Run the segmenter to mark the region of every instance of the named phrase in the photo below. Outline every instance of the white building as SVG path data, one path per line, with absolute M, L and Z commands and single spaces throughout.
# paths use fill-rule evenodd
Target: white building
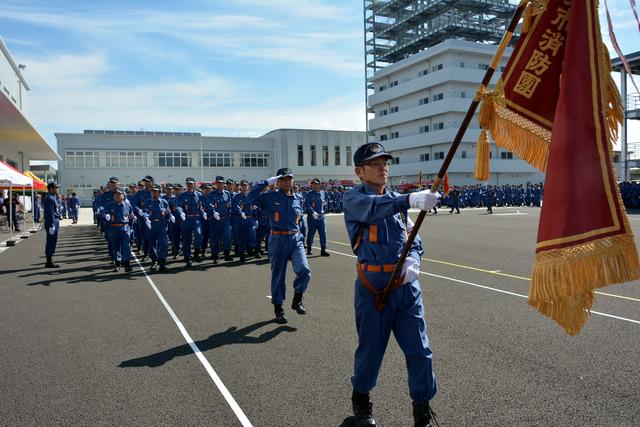
M 395 158 L 390 173 L 392 184 L 416 181 L 420 170 L 426 180 L 435 178 L 467 110 L 496 50 L 496 46 L 461 40 L 449 39 L 438 44 L 385 67 L 375 73 L 368 81 L 374 85 L 374 93 L 368 97 L 369 108 L 376 114 L 369 122 L 370 140 L 380 141 Z M 522 184 L 543 182 L 544 175 L 526 163 L 492 143 L 490 165 L 491 173 L 489 184 Z M 478 122 L 474 118 L 449 168 L 449 176 L 452 185 L 477 184 L 473 176 L 475 164 L 476 142 L 480 133 Z M 501 70 L 506 65 L 510 51 L 508 50 L 501 63 Z M 501 72 L 496 72 L 492 84 L 496 83 Z
M 124 184 L 138 182 L 144 175 L 151 175 L 159 183 L 184 183 L 187 176 L 202 181 L 211 181 L 218 175 L 237 180 L 257 181 L 274 175 L 280 167 L 289 167 L 294 171 L 296 182 L 304 184 L 311 179 L 317 177 L 324 181 L 354 180 L 353 153 L 365 140 L 365 132 L 297 129 L 278 129 L 256 138 L 246 137 L 219 137 L 203 136 L 198 133 L 172 132 L 87 130 L 82 133 L 56 133 L 58 151 L 63 159 L 57 173 L 64 192 L 77 191 L 84 205 L 88 204 L 94 191 L 107 182 L 110 177 L 115 176 Z
M 15 62 L 4 41 L 0 37 L 0 160 L 1 160 L 22 171 L 29 169 L 30 160 L 59 160 L 58 156 L 26 117 L 26 113 L 28 101 L 27 92 L 31 90 L 22 73 L 24 66 Z

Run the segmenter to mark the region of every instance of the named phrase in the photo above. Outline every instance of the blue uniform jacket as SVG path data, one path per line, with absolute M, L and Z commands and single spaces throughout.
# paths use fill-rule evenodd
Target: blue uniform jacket
M 133 208 L 129 202 L 126 200 L 119 204 L 115 202 L 109 204 L 104 208 L 104 212 L 111 216 L 109 224 L 116 225 L 121 225 L 125 228 L 129 225 L 130 221 L 134 218 L 133 212 Z
M 181 193 L 176 204 L 176 208 L 179 213 L 184 213 L 187 217 L 191 217 L 200 216 L 203 211 L 203 206 L 204 198 L 201 192 L 196 191 L 192 192 L 186 191 L 188 192 Z
M 159 222 L 166 223 L 169 218 L 169 203 L 164 199 L 161 198 L 157 200 L 150 199 L 145 202 L 145 207 L 144 212 L 145 218 L 149 219 L 152 223 Z
M 211 213 L 216 212 L 220 215 L 221 219 L 229 218 L 231 214 L 232 201 L 232 197 L 230 192 L 226 190 L 219 191 L 214 189 L 209 195 L 206 201 L 207 208 L 207 212 Z
M 303 214 L 303 206 L 302 197 L 295 193 L 288 195 L 278 190 L 262 192 L 264 188 L 268 186 L 267 180 L 264 180 L 254 185 L 248 196 L 248 202 L 265 211 L 269 219 L 272 231 L 299 231 L 299 223 Z
M 44 203 L 44 227 L 48 229 L 53 226 L 54 220 L 59 220 L 61 217 L 59 210 L 60 208 L 60 203 L 56 196 L 50 193 L 45 196 Z
M 327 210 L 327 205 L 328 205 L 326 192 L 322 191 L 319 192 L 311 191 L 307 193 L 304 199 L 304 204 L 305 212 L 312 215 L 314 211 L 315 212 L 321 215 L 325 214 Z
M 407 233 L 405 220 L 409 206 L 408 196 L 385 190 L 384 194 L 378 196 L 367 184 L 361 184 L 344 194 L 343 202 L 345 223 L 352 247 L 358 258 L 358 261 L 369 264 L 396 264 L 407 241 Z M 417 235 L 408 256 L 419 260 L 423 253 L 421 238 Z

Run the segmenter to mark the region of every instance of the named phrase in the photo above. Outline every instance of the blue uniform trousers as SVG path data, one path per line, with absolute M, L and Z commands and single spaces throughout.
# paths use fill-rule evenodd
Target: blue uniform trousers
M 374 304 L 374 297 L 357 278 L 355 286 L 355 308 L 356 326 L 359 343 L 355 354 L 354 371 L 351 381 L 354 390 L 364 394 L 369 393 L 375 386 L 389 338 L 392 331 L 405 356 L 408 373 L 410 397 L 417 402 L 426 402 L 435 396 L 437 389 L 434 373 L 432 367 L 432 352 L 429 345 L 421 290 L 418 280 L 405 284 L 399 288 L 392 290 L 388 297 L 386 307 L 380 312 L 376 311 Z M 368 273 L 367 277 L 375 288 L 379 290 L 384 288 L 392 273 Z
M 220 244 L 221 242 L 223 251 L 230 251 L 231 247 L 231 227 L 229 219 L 224 219 L 216 220 L 214 218 L 209 220 L 210 222 L 209 228 L 211 244 L 211 252 L 213 256 L 218 256 L 220 249 Z
M 180 249 L 181 233 L 181 221 L 176 217 L 176 223 L 169 223 L 169 232 L 171 239 L 172 250 L 172 254 L 174 255 L 178 254 Z
M 128 225 L 120 227 L 114 226 L 110 226 L 109 239 L 112 259 L 116 262 L 129 262 L 131 258 L 130 233 L 130 229 Z
M 159 259 L 165 259 L 167 256 L 167 246 L 168 242 L 167 235 L 167 227 L 165 223 L 161 221 L 155 222 L 152 221 L 152 227 L 149 231 L 149 251 L 150 257 L 152 261 L 156 261 Z
M 265 242 L 265 245 L 268 245 L 268 241 L 270 233 L 270 227 L 267 221 L 259 221 L 256 236 L 257 241 L 256 246 L 257 248 L 261 248 L 263 242 Z
M 208 247 L 209 242 L 210 238 L 210 221 L 208 220 L 202 220 L 202 246 L 201 244 L 202 252 L 204 253 Z
M 78 209 L 74 208 L 70 208 L 69 211 L 71 219 L 75 222 L 77 222 L 78 218 Z
M 240 254 L 245 253 L 247 247 L 252 248 L 257 248 L 257 218 L 248 218 L 239 220 L 238 230 L 239 228 L 238 237 L 238 244 Z
M 304 249 L 304 238 L 300 233 L 292 235 L 276 235 L 272 234 L 269 239 L 269 256 L 272 274 L 271 287 L 272 304 L 283 304 L 286 297 L 286 285 L 285 281 L 286 277 L 287 263 L 290 258 L 294 272 L 296 275 L 293 285 L 295 292 L 302 294 L 306 291 L 311 275 Z
M 326 219 L 323 214 L 319 219 L 315 219 L 311 216 L 307 217 L 308 225 L 308 232 L 306 238 L 307 245 L 308 247 L 312 246 L 316 231 L 317 229 L 319 236 L 321 249 L 323 250 L 327 248 L 326 227 Z
M 53 219 L 53 224 L 48 227 L 45 227 L 46 237 L 45 256 L 54 256 L 55 252 L 59 230 L 59 220 Z M 55 230 L 53 235 L 49 234 L 49 229 L 53 226 Z
M 301 235 L 304 237 L 307 235 L 307 221 L 305 217 L 303 215 L 300 220 L 299 227 Z
M 141 216 L 137 215 L 135 216 L 137 217 L 137 221 L 133 226 L 133 228 L 137 250 L 139 251 L 144 248 L 143 247 L 143 232 L 144 232 L 142 228 L 146 226 L 144 224 L 144 220 Z
M 195 249 L 199 251 L 202 244 L 202 227 L 200 217 L 187 217 L 186 220 L 181 222 L 182 242 L 183 257 L 191 256 L 191 250 L 192 242 Z

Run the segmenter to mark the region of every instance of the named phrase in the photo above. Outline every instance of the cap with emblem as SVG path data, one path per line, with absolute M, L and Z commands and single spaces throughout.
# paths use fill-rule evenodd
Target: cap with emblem
M 136 188 L 136 184 L 131 183 L 131 184 L 128 185 L 129 188 Z
M 354 164 L 357 166 L 363 166 L 367 162 L 379 158 L 394 159 L 390 154 L 386 153 L 384 148 L 380 143 L 375 142 L 373 143 L 368 143 L 361 146 L 357 149 L 354 155 Z
M 225 182 L 225 180 L 223 176 L 216 176 L 215 181 L 216 182 Z
M 175 185 L 174 183 L 174 188 L 182 189 L 182 185 L 180 183 L 176 183 Z
M 119 182 L 119 179 L 116 177 L 110 177 L 109 180 L 109 182 Z
M 154 178 L 149 175 L 146 176 L 141 180 L 144 181 L 154 182 Z
M 52 181 L 47 184 L 47 188 L 59 188 L 60 186 L 59 184 L 54 181 Z
M 156 184 L 157 185 L 152 186 L 151 191 L 159 192 L 160 190 L 160 186 Z
M 165 188 L 168 189 L 172 189 L 174 187 L 173 184 L 168 183 L 168 184 L 165 185 Z
M 226 182 L 227 185 L 233 185 L 234 183 L 233 179 L 227 179 Z
M 114 192 L 115 193 L 124 194 L 124 190 L 121 188 L 119 187 L 113 190 Z
M 192 183 L 195 184 L 195 182 L 196 182 L 194 178 L 190 177 L 188 177 L 188 179 L 187 177 L 185 181 L 188 185 L 188 183 Z
M 205 183 L 203 186 L 204 189 L 211 189 L 213 188 L 211 184 L 209 183 Z
M 289 177 L 294 177 L 293 173 L 290 168 L 282 168 L 277 171 L 276 175 L 282 177 L 280 178 Z
M 243 179 L 243 180 L 240 181 L 240 185 L 248 185 L 248 181 Z
M 311 182 L 311 183 L 316 184 L 320 184 L 320 180 L 318 178 L 314 178 Z

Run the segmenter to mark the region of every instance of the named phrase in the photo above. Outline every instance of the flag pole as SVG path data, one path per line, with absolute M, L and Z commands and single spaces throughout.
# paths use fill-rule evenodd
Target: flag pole
M 524 12 L 530 2 L 529 0 L 522 0 L 519 4 L 507 29 L 494 55 L 491 63 L 482 81 L 458 131 L 436 178 L 431 187 L 431 191 L 434 192 L 438 190 L 451 162 L 472 119 L 481 100 L 480 96 L 488 86 L 499 63 L 514 33 L 518 23 Z M 426 211 L 421 210 L 415 222 L 406 244 L 391 276 L 387 284 L 386 293 L 387 295 L 393 283 L 398 279 L 403 265 L 411 249 L 416 236 L 426 215 Z

